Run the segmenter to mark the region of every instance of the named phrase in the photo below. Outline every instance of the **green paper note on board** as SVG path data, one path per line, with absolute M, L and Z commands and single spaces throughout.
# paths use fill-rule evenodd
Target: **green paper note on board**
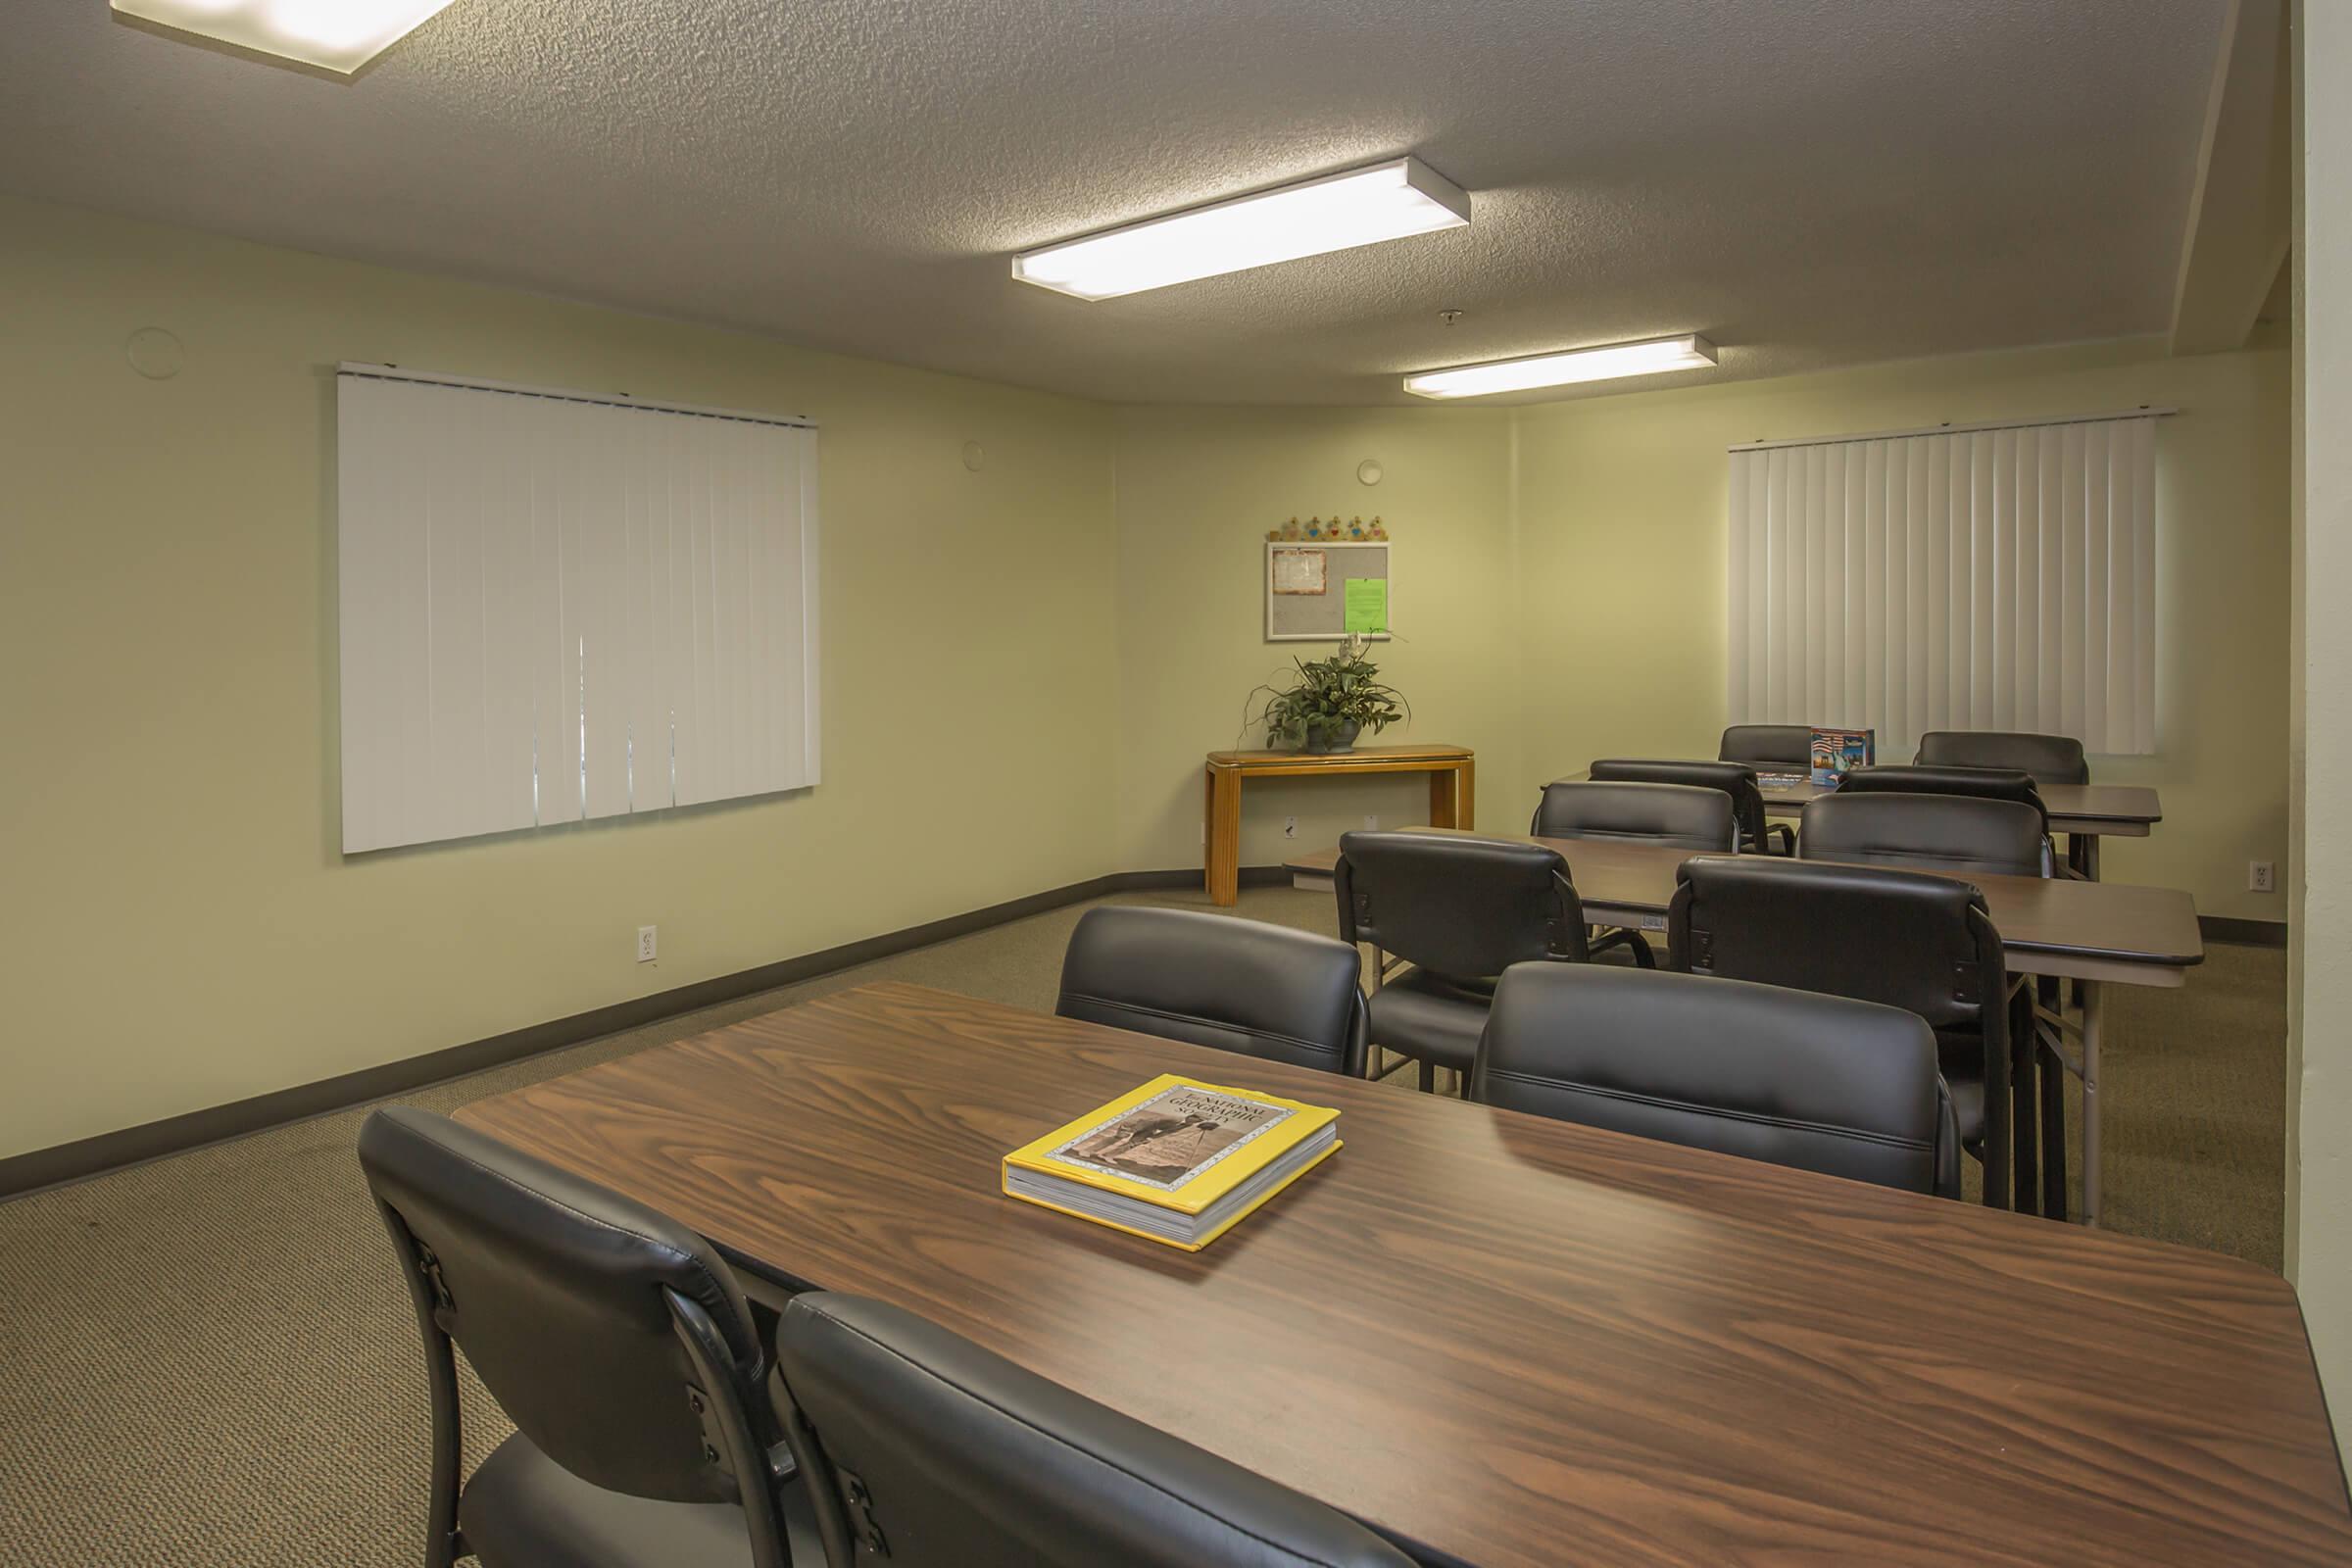
M 1388 628 L 1388 584 L 1386 579 L 1350 578 L 1345 582 L 1345 630 L 1348 633 L 1385 632 Z

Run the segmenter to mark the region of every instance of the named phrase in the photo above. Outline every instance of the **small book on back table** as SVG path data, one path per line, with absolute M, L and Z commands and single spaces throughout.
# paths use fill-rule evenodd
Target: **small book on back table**
M 1340 1147 L 1337 1110 L 1172 1075 L 1161 1075 L 1004 1156 L 1003 1190 L 1009 1196 L 1190 1250 L 1198 1250 Z

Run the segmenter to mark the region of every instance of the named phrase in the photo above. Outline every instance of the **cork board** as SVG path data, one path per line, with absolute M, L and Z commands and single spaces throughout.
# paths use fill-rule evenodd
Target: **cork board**
M 1341 641 L 1346 635 L 1346 582 L 1358 579 L 1387 580 L 1390 626 L 1395 626 L 1396 591 L 1393 573 L 1394 541 L 1269 541 L 1265 545 L 1260 583 L 1266 604 L 1265 636 L 1268 641 Z M 1280 552 L 1317 551 L 1324 556 L 1323 593 L 1298 593 L 1298 585 L 1312 575 L 1299 569 L 1295 556 L 1278 561 Z M 1389 631 L 1367 634 L 1370 641 L 1387 641 Z

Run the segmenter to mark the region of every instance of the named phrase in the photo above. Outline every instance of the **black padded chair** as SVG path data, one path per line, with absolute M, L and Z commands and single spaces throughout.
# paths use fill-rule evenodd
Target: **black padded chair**
M 1722 734 L 1719 750 L 1719 760 L 1742 763 L 1761 770 L 1810 772 L 1812 727 L 1806 725 L 1750 724 L 1729 726 Z
M 1901 1007 L 1923 1018 L 1936 1032 L 1942 1075 L 1950 1089 L 1964 1146 L 1981 1158 L 1985 1203 L 2005 1207 L 2009 1203 L 2012 1139 L 2010 1012 L 2002 943 L 1979 890 L 1955 878 L 1917 871 L 1751 857 L 1697 857 L 1682 865 L 1669 913 L 1670 967 L 1676 971 L 1781 986 Z
M 1690 785 L 1562 780 L 1546 786 L 1531 821 L 1530 834 L 1537 837 L 1643 843 L 1702 852 L 1731 853 L 1739 847 L 1732 796 L 1716 789 Z M 1654 953 L 1639 931 L 1619 927 L 1591 940 L 1592 956 L 1623 946 L 1641 968 L 1655 968 Z
M 1577 965 L 1522 964 L 1501 976 L 1472 1078 L 1470 1099 L 1589 1125 L 1927 1194 L 1959 1197 L 1960 1144 L 1953 1103 L 1938 1071 L 1936 1035 L 1921 1017 L 1897 1007 L 1759 984 Z
M 1917 763 L 2022 770 L 2031 774 L 2039 786 L 2088 784 L 2089 770 L 2082 742 L 2072 737 L 2022 732 L 1983 731 L 1932 731 L 1921 737 L 1915 758 Z
M 1066 950 L 1055 1012 L 1060 1015 L 1353 1076 L 1364 1072 L 1366 1013 L 1358 950 L 1328 937 L 1202 911 L 1103 906 L 1083 914 Z
M 1731 794 L 1712 788 L 1690 785 L 1562 780 L 1545 786 L 1528 832 L 1536 837 L 1612 840 L 1664 845 L 1704 852 L 1731 853 L 1738 848 L 1738 828 Z
M 2082 742 L 2072 737 L 2023 732 L 1982 731 L 1936 731 L 1923 735 L 1914 760 L 1922 764 L 1998 768 L 2026 771 L 2041 787 L 2089 784 L 2090 772 Z M 2088 841 L 2070 834 L 2066 859 L 2071 870 L 2087 876 L 2089 867 Z
M 2036 832 L 2042 845 L 2038 869 L 2022 874 L 2050 874 L 2056 865 L 2048 845 L 2048 811 L 2032 775 L 2022 770 L 1924 764 L 1894 764 L 1854 770 L 1845 775 L 1837 794 L 1850 798 L 1870 794 L 1927 795 L 1975 798 L 2014 803 L 2030 808 L 2036 819 Z
M 2041 819 L 2029 805 L 2018 801 L 1965 796 L 1853 789 L 1850 785 L 1807 803 L 1801 820 L 1799 858 L 1912 867 L 1952 872 L 2036 876 L 2048 874 L 2047 846 Z
M 1473 1063 L 1495 978 L 1513 963 L 1534 960 L 1582 961 L 1591 956 L 1585 916 L 1563 856 L 1543 846 L 1458 835 L 1357 831 L 1344 834 L 1334 873 L 1340 940 L 1402 958 L 1413 967 L 1378 986 L 1369 999 L 1369 1041 L 1417 1060 L 1421 1088 L 1435 1089 L 1435 1067 L 1446 1066 L 1466 1076 Z
M 2055 870 L 2043 825 L 2029 804 L 2013 799 L 1909 793 L 1903 790 L 1850 793 L 1844 790 L 1807 803 L 1799 858 L 1879 864 L 1956 873 L 2048 876 Z M 2034 1206 L 2054 1216 L 2063 1213 L 2066 1158 L 2063 1113 L 2064 1062 L 2035 1037 L 2031 999 L 2020 995 L 2011 1000 L 2010 1034 L 2015 1054 L 2012 1077 L 2018 1207 Z M 2056 981 L 2043 982 L 2044 1002 L 2056 1006 Z
M 432 1408 L 432 1470 L 425 1564 L 440 1568 L 470 1554 L 489 1568 L 788 1568 L 787 1494 L 801 1507 L 777 1415 L 765 1392 L 766 1360 L 739 1287 L 707 1242 L 660 1213 L 427 1110 L 394 1106 L 372 1112 L 360 1132 L 359 1156 L 399 1258 L 423 1339 Z M 462 1443 L 453 1341 L 517 1428 L 460 1489 Z
M 1408 1568 L 1412 1560 L 1351 1518 L 1056 1385 L 899 1307 L 849 1296 L 811 1292 L 792 1298 L 780 1318 L 775 1348 L 788 1440 L 806 1474 L 830 1568 Z
M 1644 782 L 1715 789 L 1731 796 L 1741 848 L 1758 853 L 1776 853 L 1793 854 L 1794 831 L 1786 824 L 1768 824 L 1754 766 L 1739 762 L 1670 760 L 1607 759 L 1592 761 L 1588 776 L 1594 782 Z

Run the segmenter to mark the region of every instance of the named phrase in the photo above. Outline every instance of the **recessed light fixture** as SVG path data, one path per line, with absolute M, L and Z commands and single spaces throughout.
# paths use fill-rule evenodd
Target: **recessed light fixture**
M 1015 278 L 1092 301 L 1469 223 L 1470 196 L 1413 158 L 1407 157 L 1244 196 L 1017 254 L 1011 263 Z
M 453 0 L 111 0 L 117 13 L 247 49 L 281 57 L 342 74 L 352 74 L 386 48 L 450 4 Z
M 1553 353 L 1414 373 L 1403 378 L 1405 391 L 1431 398 L 1470 397 L 1686 369 L 1712 368 L 1717 364 L 1714 346 L 1701 336 L 1688 335 Z

